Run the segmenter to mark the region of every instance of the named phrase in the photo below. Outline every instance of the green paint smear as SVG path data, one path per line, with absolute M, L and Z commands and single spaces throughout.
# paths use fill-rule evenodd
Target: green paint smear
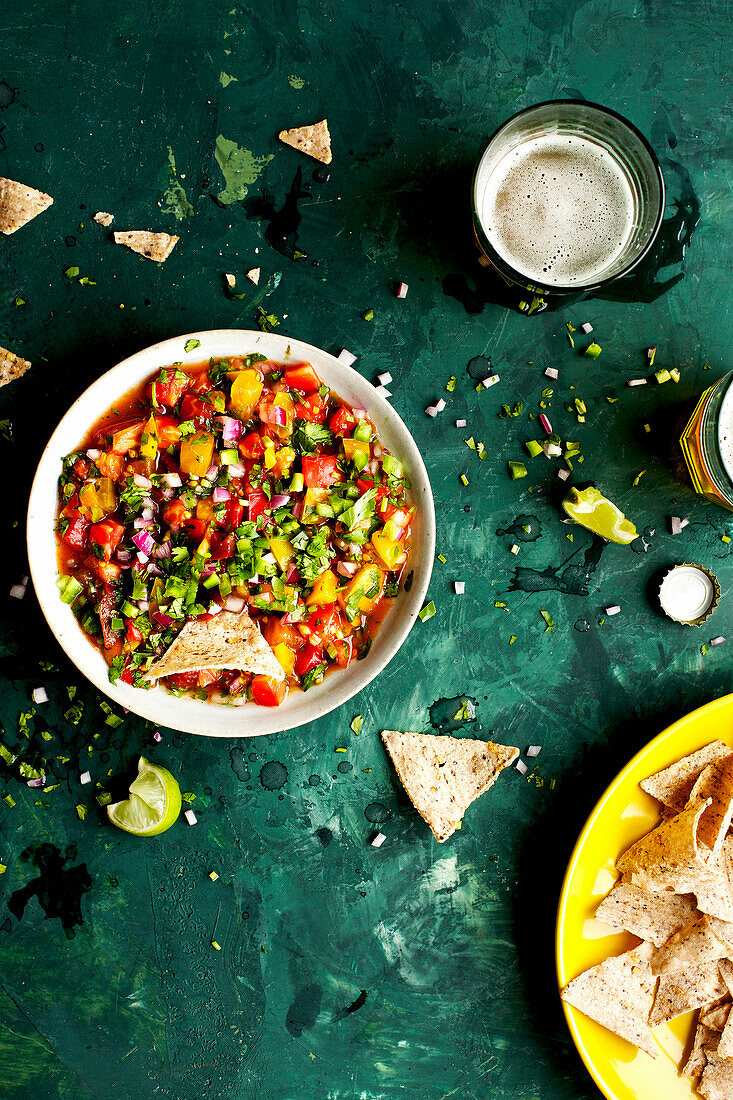
M 171 146 L 168 146 L 168 170 L 169 182 L 164 192 L 161 207 L 163 213 L 173 215 L 178 221 L 195 214 L 194 208 L 188 199 L 185 190 L 178 179 L 177 174 L 175 156 Z
M 224 177 L 226 188 L 218 194 L 218 199 L 225 205 L 240 201 L 246 197 L 249 187 L 254 184 L 265 167 L 273 158 L 273 154 L 257 157 L 250 151 L 219 135 L 216 140 L 214 155 Z
M 288 82 L 293 89 L 297 90 L 301 90 L 305 85 L 305 81 L 300 77 L 292 73 L 288 78 Z
M 228 87 L 232 82 L 237 82 L 239 79 L 223 71 L 221 71 L 219 75 L 219 80 L 221 84 L 224 88 Z

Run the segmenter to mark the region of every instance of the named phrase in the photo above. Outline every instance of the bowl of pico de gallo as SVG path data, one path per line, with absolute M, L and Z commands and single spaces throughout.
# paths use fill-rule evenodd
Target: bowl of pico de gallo
M 420 452 L 401 418 L 371 383 L 328 352 L 278 334 L 244 330 L 217 330 L 183 335 L 142 350 L 106 372 L 79 397 L 59 423 L 40 460 L 30 496 L 27 527 L 29 562 L 35 590 L 48 624 L 71 660 L 96 686 L 118 704 L 160 725 L 211 736 L 254 736 L 315 721 L 356 694 L 388 664 L 404 642 L 424 603 L 435 554 L 435 516 L 430 484 Z

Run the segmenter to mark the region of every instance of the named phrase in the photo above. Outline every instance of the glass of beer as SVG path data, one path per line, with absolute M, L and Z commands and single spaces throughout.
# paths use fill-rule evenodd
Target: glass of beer
M 665 196 L 663 174 L 652 148 L 634 126 L 615 112 L 583 101 L 559 100 L 539 104 L 521 111 L 499 128 L 490 140 L 476 168 L 472 188 L 473 219 L 476 238 L 484 259 L 507 281 L 538 294 L 578 294 L 594 290 L 629 273 L 649 253 L 663 219 Z
M 687 468 L 695 491 L 733 512 L 733 371 L 722 377 L 702 393 L 680 437 L 680 444 Z

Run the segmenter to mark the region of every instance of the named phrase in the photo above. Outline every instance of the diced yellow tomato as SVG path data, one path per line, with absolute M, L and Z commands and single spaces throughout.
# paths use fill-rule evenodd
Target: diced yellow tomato
M 322 517 L 318 516 L 314 511 L 316 504 L 328 503 L 329 492 L 328 488 L 312 487 L 306 489 L 304 497 L 304 509 L 301 522 L 304 524 L 315 524 L 323 522 Z
M 392 570 L 396 568 L 404 561 L 406 556 L 404 548 L 400 542 L 392 540 L 385 534 L 384 530 L 373 533 L 371 540 L 372 545 L 376 553 L 388 570 Z
M 273 649 L 274 655 L 288 677 L 292 674 L 296 659 L 296 653 L 284 643 L 279 643 Z
M 273 470 L 276 477 L 284 477 L 290 470 L 296 457 L 295 452 L 292 447 L 286 446 L 280 449 L 276 454 L 276 461 Z
M 358 591 L 366 593 L 376 589 L 371 597 L 362 596 L 358 606 L 360 612 L 369 612 L 375 606 L 382 594 L 384 586 L 384 575 L 381 569 L 375 564 L 370 564 L 363 567 L 354 577 L 345 588 L 340 591 L 338 595 L 339 602 L 345 607 L 348 599 Z
M 105 516 L 115 511 L 117 505 L 114 484 L 110 478 L 104 477 L 86 483 L 79 489 L 79 501 L 81 514 L 97 523 Z
M 284 409 L 286 418 L 285 426 L 271 425 L 272 431 L 274 431 L 280 440 L 288 440 L 292 434 L 295 405 L 288 392 L 279 392 L 274 395 L 272 402 L 272 406 Z
M 316 578 L 311 592 L 306 599 L 306 606 L 324 606 L 332 604 L 336 602 L 338 591 L 338 581 L 336 576 L 329 568 Z
M 370 446 L 369 442 L 364 441 L 352 438 L 347 438 L 343 440 L 343 446 L 346 458 L 350 460 L 353 459 L 355 454 L 363 455 L 368 462 L 370 455 Z
M 141 458 L 151 461 L 155 459 L 158 451 L 158 436 L 157 427 L 154 415 L 151 414 L 142 432 L 140 447 L 140 454 Z
M 263 382 L 259 372 L 253 369 L 247 369 L 239 372 L 232 383 L 230 399 L 230 410 L 240 419 L 245 422 L 251 419 L 262 392 Z
M 97 460 L 95 460 L 95 464 L 103 477 L 107 477 L 114 481 L 118 481 L 123 471 L 124 461 L 123 456 L 110 452 L 102 452 Z
M 195 554 L 205 559 L 208 559 L 210 555 L 210 546 L 212 534 L 211 528 L 208 528 L 204 536 L 196 549 Z
M 213 504 L 211 498 L 204 498 L 206 499 L 199 500 L 196 505 L 196 517 L 208 523 L 213 519 Z
M 291 565 L 294 560 L 295 556 L 294 548 L 289 540 L 275 538 L 271 538 L 269 541 L 271 551 L 276 559 L 279 568 L 284 572 Z
M 207 472 L 211 465 L 214 447 L 214 436 L 204 431 L 200 431 L 184 440 L 181 445 L 180 458 L 180 468 L 182 473 L 190 475 L 202 476 Z

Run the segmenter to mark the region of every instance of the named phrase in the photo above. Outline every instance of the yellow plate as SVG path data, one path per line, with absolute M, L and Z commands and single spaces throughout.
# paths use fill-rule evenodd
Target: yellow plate
M 556 934 L 556 965 L 560 989 L 583 971 L 611 955 L 619 954 L 639 941 L 625 933 L 609 933 L 608 926 L 594 919 L 595 909 L 615 881 L 614 862 L 625 849 L 651 829 L 660 819 L 658 803 L 639 788 L 639 781 L 717 738 L 733 746 L 733 693 L 704 706 L 676 722 L 642 749 L 616 777 L 594 808 L 581 834 L 570 859 L 560 897 Z M 700 1100 L 690 1078 L 680 1077 L 676 1074 L 691 1035 L 694 1012 L 653 1030 L 661 1052 L 655 1060 L 563 1002 L 563 1007 L 572 1038 L 593 1079 L 608 1100 Z

